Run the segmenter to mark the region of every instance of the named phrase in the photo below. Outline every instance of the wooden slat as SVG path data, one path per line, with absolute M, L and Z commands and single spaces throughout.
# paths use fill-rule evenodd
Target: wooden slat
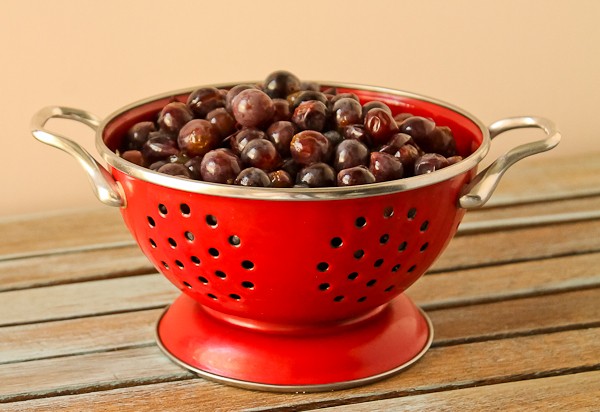
M 90 317 L 0 328 L 0 363 L 4 363 L 46 358 L 92 352 L 105 351 L 137 346 L 150 345 L 154 343 L 154 332 L 156 323 L 164 309 L 157 309 Z
M 180 292 L 162 276 L 158 274 L 148 275 L 104 280 L 6 292 L 0 294 L 4 308 L 0 313 L 0 326 L 23 323 L 36 322 L 59 319 L 153 308 L 164 306 L 171 303 Z
M 155 272 L 154 267 L 139 249 L 138 245 L 123 247 L 41 256 L 29 258 L 0 261 L 0 291 L 53 285 L 64 283 L 77 282 L 122 276 L 127 276 Z
M 527 380 L 522 382 L 514 382 L 419 395 L 318 409 L 322 412 L 331 412 L 335 411 L 344 412 L 387 412 L 392 411 L 419 412 L 424 410 L 439 411 L 459 410 L 463 412 L 478 412 L 484 410 L 499 410 L 507 412 L 559 410 L 568 411 L 597 411 L 600 398 L 600 372 L 595 371 L 563 376 Z
M 407 395 L 416 392 L 434 392 L 448 389 L 514 381 L 530 377 L 541 377 L 577 371 L 593 370 L 600 367 L 600 329 L 596 328 L 442 347 L 431 349 L 425 357 L 405 372 L 374 384 L 345 391 L 310 394 L 277 394 L 243 390 L 197 379 L 106 390 L 77 395 L 52 397 L 3 405 L 6 411 L 47 410 L 59 408 L 65 411 L 98 410 L 109 411 L 148 411 L 163 410 L 165 406 L 179 411 L 214 410 L 237 410 L 249 408 L 283 407 L 298 410 L 310 407 L 335 405 L 359 400 Z M 120 385 L 128 385 L 187 378 L 188 374 L 168 362 L 154 347 L 143 348 L 0 366 L 0 375 L 7 377 L 0 389 L 0 399 L 6 402 L 34 396 L 51 396 L 59 390 L 63 393 L 92 391 Z
M 115 242 L 132 241 L 132 237 L 127 230 L 117 209 L 107 207 L 82 210 L 69 210 L 29 216 L 17 216 L 0 219 L 0 233 L 2 233 L 2 242 L 0 242 L 0 256 L 26 254 L 31 253 L 38 254 L 54 250 L 68 248 L 79 248 L 86 245 L 94 245 Z

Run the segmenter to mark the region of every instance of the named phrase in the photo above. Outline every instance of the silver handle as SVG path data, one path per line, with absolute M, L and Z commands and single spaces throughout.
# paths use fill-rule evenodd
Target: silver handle
M 489 199 L 493 193 L 503 175 L 513 164 L 526 157 L 552 149 L 560 142 L 561 136 L 553 123 L 549 120 L 537 117 L 516 117 L 499 120 L 489 126 L 490 137 L 493 139 L 498 135 L 507 131 L 522 128 L 539 128 L 543 130 L 547 136 L 545 139 L 524 144 L 512 149 L 497 159 L 488 167 L 479 173 L 463 190 L 459 200 L 460 207 L 467 209 L 477 208 L 483 206 Z
M 81 146 L 70 139 L 60 135 L 50 132 L 44 128 L 47 121 L 53 118 L 64 118 L 78 121 L 85 124 L 95 130 L 97 130 L 100 124 L 100 119 L 88 112 L 81 110 L 72 108 L 55 106 L 49 106 L 38 111 L 33 117 L 31 121 L 31 132 L 36 139 L 44 143 L 64 151 L 74 157 L 86 172 L 92 185 L 92 188 L 97 198 L 103 203 L 110 206 L 121 207 L 125 205 L 124 197 L 117 183 L 106 169 L 97 162 L 93 156 Z

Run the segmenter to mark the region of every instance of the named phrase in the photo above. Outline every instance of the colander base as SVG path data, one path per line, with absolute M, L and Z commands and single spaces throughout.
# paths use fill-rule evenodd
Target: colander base
M 387 377 L 408 367 L 421 358 L 430 346 L 433 336 L 432 325 L 427 316 L 405 295 L 398 296 L 377 316 L 352 328 L 340 328 L 339 332 L 333 326 L 330 333 L 311 335 L 286 335 L 253 330 L 229 324 L 210 315 L 188 296 L 182 294 L 161 316 L 156 329 L 158 345 L 174 362 L 208 379 L 243 388 L 279 392 L 311 392 L 337 390 L 364 385 Z

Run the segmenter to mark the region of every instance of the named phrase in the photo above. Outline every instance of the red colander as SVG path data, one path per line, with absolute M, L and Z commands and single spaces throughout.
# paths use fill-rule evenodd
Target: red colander
M 157 325 L 157 343 L 173 361 L 207 378 L 243 387 L 276 391 L 316 391 L 346 388 L 378 380 L 409 366 L 426 353 L 434 334 L 428 318 L 402 292 L 425 273 L 451 240 L 467 209 L 482 206 L 489 198 L 503 173 L 515 162 L 527 156 L 553 148 L 561 137 L 549 120 L 531 117 L 502 119 L 487 128 L 473 116 L 449 104 L 407 92 L 355 85 L 320 83 L 359 95 L 362 103 L 376 99 L 387 103 L 394 113 L 405 112 L 432 118 L 438 125 L 451 127 L 463 161 L 430 174 L 362 186 L 309 189 L 253 188 L 207 183 L 161 174 L 125 161 L 114 153 L 126 131 L 136 122 L 153 119 L 158 111 L 174 97 L 182 101 L 196 88 L 168 93 L 123 107 L 102 121 L 86 111 L 62 107 L 47 107 L 34 115 L 31 132 L 39 140 L 74 155 L 89 176 L 96 195 L 103 203 L 120 208 L 125 222 L 147 258 L 183 293 L 163 314 Z M 477 175 L 476 168 L 489 150 L 491 139 L 504 131 L 526 127 L 542 128 L 547 138 L 515 148 Z M 108 166 L 108 171 L 77 143 L 44 129 L 46 121 L 57 117 L 81 121 L 96 130 L 96 147 Z

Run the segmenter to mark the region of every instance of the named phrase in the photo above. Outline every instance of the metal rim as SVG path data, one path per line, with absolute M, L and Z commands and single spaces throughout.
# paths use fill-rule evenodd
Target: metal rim
M 158 330 L 161 321 L 170 307 L 169 304 L 162 313 L 156 324 L 155 331 L 155 341 L 162 352 L 174 363 L 197 374 L 205 379 L 228 385 L 246 389 L 274 392 L 287 393 L 306 393 L 321 392 L 347 389 L 365 385 L 384 379 L 410 367 L 424 356 L 431 346 L 433 341 L 434 333 L 433 325 L 429 317 L 418 305 L 417 308 L 425 320 L 428 330 L 428 337 L 423 348 L 412 358 L 408 361 L 390 370 L 378 374 L 363 378 L 354 380 L 324 384 L 302 385 L 285 385 L 267 384 L 235 379 L 219 375 L 199 369 L 175 357 L 162 343 Z
M 430 174 L 377 183 L 356 186 L 315 188 L 273 188 L 245 187 L 191 180 L 159 173 L 124 160 L 106 146 L 102 137 L 104 130 L 109 123 L 119 116 L 128 111 L 151 102 L 177 95 L 189 93 L 199 87 L 209 87 L 224 88 L 243 83 L 251 84 L 256 82 L 242 82 L 206 85 L 164 93 L 132 103 L 117 110 L 104 119 L 97 130 L 96 137 L 96 147 L 103 159 L 112 167 L 134 178 L 162 186 L 187 192 L 236 198 L 260 200 L 290 200 L 294 201 L 321 200 L 335 200 L 375 196 L 412 190 L 445 181 L 474 169 L 483 159 L 489 150 L 491 140 L 488 128 L 478 119 L 466 111 L 451 104 L 432 98 L 404 91 L 381 87 L 349 83 L 317 82 L 327 87 L 348 88 L 400 96 L 431 103 L 453 111 L 474 123 L 481 131 L 483 139 L 478 149 L 460 162 Z

